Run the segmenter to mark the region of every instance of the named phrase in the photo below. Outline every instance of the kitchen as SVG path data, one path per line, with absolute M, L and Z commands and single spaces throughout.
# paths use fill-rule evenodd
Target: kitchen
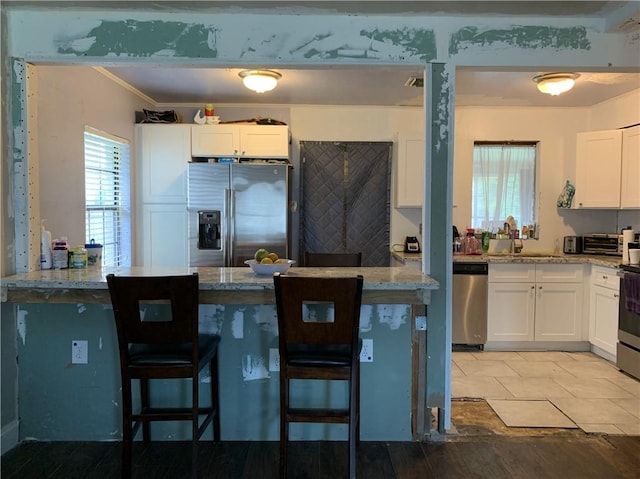
M 552 120 L 541 111 L 525 112 L 515 108 L 504 112 L 504 123 L 499 131 L 478 131 L 488 128 L 487 113 L 496 113 L 482 109 L 456 112 L 456 133 L 456 142 L 463 140 L 466 132 L 474 137 L 498 135 L 504 137 L 534 136 L 549 144 L 553 151 L 544 151 L 551 158 L 567 159 L 560 172 L 555 165 L 548 165 L 542 173 L 541 194 L 547 200 L 541 205 L 540 224 L 554 235 L 547 237 L 542 234 L 539 246 L 545 250 L 560 236 L 588 231 L 617 230 L 618 223 L 625 225 L 629 223 L 624 213 L 598 212 L 586 218 L 578 215 L 582 212 L 564 212 L 567 222 L 556 213 L 553 204 L 560 187 L 572 169 L 573 136 L 577 131 L 595 128 L 617 128 L 619 124 L 598 124 L 602 116 L 596 116 L 590 121 L 584 110 L 575 112 L 555 111 Z M 38 126 L 44 142 L 39 151 L 52 160 L 41 166 L 41 196 L 47 198 L 47 204 L 40 207 L 49 209 L 42 216 L 47 218 L 51 227 L 55 225 L 57 235 L 68 234 L 75 242 L 83 238 L 82 227 L 73 221 L 65 206 L 70 203 L 76 205 L 81 204 L 80 193 L 66 186 L 81 183 L 82 171 L 78 168 L 64 168 L 68 173 L 63 184 L 47 181 L 54 178 L 61 167 L 70 166 L 69 158 L 82 158 L 82 153 L 78 141 L 66 142 L 55 129 L 60 115 L 64 115 L 70 125 L 79 109 L 98 112 L 103 119 L 115 114 L 120 124 L 116 129 L 130 128 L 132 111 L 150 105 L 135 98 L 125 101 L 109 94 L 109 103 L 92 104 L 89 96 L 81 101 L 65 102 L 65 97 L 72 92 L 82 91 L 82 85 L 75 85 L 52 67 L 50 72 L 37 72 L 58 77 L 58 84 L 50 84 L 42 78 L 39 87 L 50 108 L 38 109 Z M 285 112 L 273 107 L 249 111 L 245 109 L 233 115 L 219 107 L 218 112 L 223 118 L 246 117 L 257 114 L 281 119 L 291 125 L 294 140 L 310 138 L 333 140 L 356 138 L 361 139 L 392 139 L 397 131 L 416 132 L 416 125 L 422 124 L 424 114 L 421 108 L 409 111 L 402 108 L 323 108 L 300 106 Z M 422 216 L 415 210 L 401 212 L 397 221 L 405 226 L 393 232 L 392 242 L 401 242 L 405 235 L 415 235 Z M 81 71 L 80 67 L 71 67 L 76 79 L 90 80 L 85 84 L 102 85 L 103 79 L 91 72 Z M 350 122 L 352 128 L 347 132 L 336 121 L 338 117 Z M 456 178 L 455 182 L 462 181 L 463 188 L 454 187 L 454 195 L 464 191 L 465 178 Z M 515 131 L 518 125 L 526 125 L 525 131 Z M 453 223 L 464 224 L 463 217 L 455 219 Z M 388 120 L 383 126 L 377 120 L 384 117 Z M 453 200 L 461 209 L 464 200 Z M 69 195 L 60 199 L 61 190 Z M 543 131 L 531 131 L 533 125 Z M 565 133 L 559 138 L 558 131 Z

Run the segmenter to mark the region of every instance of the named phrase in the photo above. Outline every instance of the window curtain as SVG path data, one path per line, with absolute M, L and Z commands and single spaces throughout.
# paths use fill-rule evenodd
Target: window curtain
M 523 225 L 534 224 L 535 182 L 535 159 L 536 149 L 535 145 L 481 145 L 475 144 L 474 150 L 472 227 L 494 232 L 503 227 L 505 221 L 508 216 L 513 216 L 519 228 Z

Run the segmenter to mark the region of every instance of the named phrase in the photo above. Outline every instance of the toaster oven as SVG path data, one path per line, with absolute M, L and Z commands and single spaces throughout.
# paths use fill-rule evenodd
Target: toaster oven
M 586 254 L 603 255 L 622 256 L 622 252 L 619 247 L 619 235 L 617 234 L 594 233 L 583 236 L 583 253 Z

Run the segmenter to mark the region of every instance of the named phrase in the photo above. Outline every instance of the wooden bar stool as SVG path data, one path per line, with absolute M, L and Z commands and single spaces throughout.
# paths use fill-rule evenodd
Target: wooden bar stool
M 208 334 L 198 334 L 199 287 L 197 274 L 181 276 L 116 276 L 109 273 L 107 280 L 113 307 L 118 338 L 121 370 L 123 419 L 122 478 L 131 477 L 133 440 L 141 424 L 144 442 L 150 442 L 150 421 L 192 421 L 192 477 L 196 478 L 198 474 L 197 455 L 199 439 L 212 421 L 214 441 L 220 441 L 219 401 L 218 392 L 218 358 L 217 353 L 220 336 Z M 150 379 L 191 379 L 192 399 L 190 407 L 184 408 L 151 407 L 149 395 L 149 383 Z M 199 374 L 208 364 L 210 369 L 211 407 L 199 408 Z M 140 410 L 134 414 L 132 406 L 132 384 L 135 379 L 140 381 Z M 200 425 L 199 416 L 205 416 Z
M 323 423 L 348 423 L 348 464 L 349 478 L 356 478 L 356 446 L 359 439 L 360 398 L 359 387 L 360 376 L 359 357 L 361 342 L 358 335 L 363 281 L 363 276 L 341 278 L 325 277 L 301 277 L 275 274 L 274 280 L 279 332 L 280 378 L 280 477 L 286 477 L 289 422 Z M 345 408 L 296 408 L 290 404 L 290 383 L 291 379 L 302 380 L 334 380 L 349 381 L 349 399 Z M 332 308 L 332 318 L 323 321 L 309 320 L 304 311 L 313 306 Z
M 318 253 L 304 252 L 304 266 L 315 267 L 321 266 L 330 267 L 360 267 L 362 264 L 362 252 L 354 253 Z

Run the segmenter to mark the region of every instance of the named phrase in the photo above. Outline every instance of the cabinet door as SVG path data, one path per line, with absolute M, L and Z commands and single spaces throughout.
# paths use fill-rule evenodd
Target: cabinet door
M 139 156 L 137 160 L 143 203 L 163 203 L 186 204 L 187 198 L 187 166 L 191 156 L 191 144 L 190 125 L 138 125 L 137 136 Z
M 488 323 L 487 327 L 488 341 L 534 341 L 535 289 L 535 285 L 531 283 L 488 283 Z
M 142 266 L 149 267 L 185 267 L 189 266 L 187 245 L 188 215 L 186 205 L 161 205 L 149 204 L 142 207 L 142 237 L 139 243 L 138 258 L 142 258 Z
M 584 275 L 584 267 L 580 264 L 561 264 L 539 263 L 535 265 L 535 279 L 537 283 L 543 282 L 568 283 L 582 283 Z
M 288 158 L 289 154 L 288 127 L 275 125 L 240 125 L 240 156 L 252 158 Z
M 620 199 L 621 164 L 622 150 L 622 130 L 606 130 L 604 131 L 585 132 L 577 134 L 576 157 L 576 195 L 575 202 L 578 207 L 583 208 L 588 207 L 597 208 L 620 207 Z
M 640 208 L 640 125 L 622 131 L 622 165 L 620 206 L 623 208 Z
M 198 157 L 236 157 L 240 155 L 240 127 L 237 125 L 191 125 L 191 155 Z
M 536 288 L 535 321 L 535 341 L 583 341 L 583 283 L 570 283 L 566 284 L 554 283 L 537 283 Z
M 398 152 L 395 187 L 396 208 L 421 208 L 423 204 L 424 192 L 424 177 L 425 143 L 423 137 L 419 136 L 399 135 L 398 140 Z
M 610 268 L 594 265 L 593 264 L 591 274 L 591 285 L 597 285 L 612 289 L 619 293 L 620 282 L 620 278 L 617 274 L 617 268 Z
M 590 297 L 589 330 L 589 339 L 590 343 L 615 357 L 618 331 L 618 318 L 619 296 L 618 291 L 597 285 L 592 285 Z

